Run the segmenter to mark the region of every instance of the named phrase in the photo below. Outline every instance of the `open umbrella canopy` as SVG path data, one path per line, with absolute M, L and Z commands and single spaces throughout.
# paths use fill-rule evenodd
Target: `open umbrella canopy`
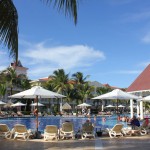
M 0 105 L 5 105 L 7 103 L 0 101 Z
M 92 105 L 85 103 L 83 103 L 76 106 L 80 107 L 90 107 Z
M 143 98 L 140 98 L 139 101 L 143 101 L 150 102 L 150 95 Z
M 66 97 L 66 96 L 53 92 L 43 88 L 39 86 L 36 86 L 32 87 L 32 88 L 16 94 L 10 96 L 8 97 L 15 98 L 28 98 L 33 99 L 37 97 L 40 98 L 61 98 Z
M 111 105 L 109 105 L 105 107 L 109 108 L 114 107 L 116 106 Z
M 36 86 L 32 87 L 32 88 L 16 94 L 10 96 L 8 97 L 15 98 L 21 98 L 32 99 L 36 99 L 37 105 L 37 112 L 38 112 L 38 99 L 41 98 L 61 98 L 66 97 L 66 96 L 50 91 L 39 86 Z M 39 124 L 38 117 L 38 113 L 37 113 L 36 118 L 36 127 L 37 131 L 36 134 L 36 138 L 38 138 L 38 133 L 39 135 L 38 128 Z
M 67 103 L 65 103 L 62 107 L 62 109 L 67 110 L 72 109 L 72 107 Z
M 126 106 L 120 105 L 117 107 L 122 108 Z
M 107 99 L 105 100 L 112 99 L 116 99 L 117 101 L 117 114 L 118 112 L 118 100 L 124 100 L 135 99 L 139 99 L 139 97 L 135 95 L 125 92 L 119 89 L 116 89 L 112 91 L 102 95 L 92 98 L 93 99 Z
M 96 97 L 92 98 L 93 99 L 117 99 L 121 100 L 134 99 L 139 99 L 139 97 L 135 95 L 125 92 L 119 89 L 116 89 L 110 92 Z
M 37 106 L 37 103 L 32 103 L 31 106 Z M 38 106 L 44 106 L 44 105 L 38 102 Z
M 13 107 L 21 106 L 25 106 L 27 105 L 20 102 L 17 102 L 17 103 L 10 105 Z

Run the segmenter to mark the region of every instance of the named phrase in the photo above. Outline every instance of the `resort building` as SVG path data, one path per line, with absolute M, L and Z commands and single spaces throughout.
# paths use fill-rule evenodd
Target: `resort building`
M 148 96 L 149 94 L 150 96 L 150 63 L 144 70 L 135 80 L 127 89 L 126 91 L 133 94 L 141 97 L 141 99 L 144 97 Z M 137 101 L 137 114 L 140 114 L 140 118 L 143 119 L 144 116 L 143 111 L 143 101 Z M 131 100 L 130 103 L 131 106 L 133 106 L 133 100 Z M 130 108 L 132 108 L 131 111 L 132 116 L 131 117 L 133 116 L 133 107 Z
M 19 59 L 17 65 L 16 62 L 10 64 L 9 68 L 11 68 L 15 69 L 17 76 L 20 75 L 26 75 L 27 77 L 27 72 L 28 68 L 24 67 L 21 62 Z
M 20 60 L 19 60 L 17 64 L 15 62 L 10 64 L 8 68 L 12 68 L 16 70 L 15 71 L 17 76 L 23 75 L 27 76 L 27 72 L 28 68 L 24 67 L 22 64 Z M 11 94 L 11 91 L 10 87 L 7 87 L 5 96 L 3 97 L 3 101 L 6 102 L 10 101 L 9 100 L 8 96 L 12 95 Z M 13 86 L 13 93 L 21 92 L 22 90 L 23 89 L 16 87 L 18 86 Z

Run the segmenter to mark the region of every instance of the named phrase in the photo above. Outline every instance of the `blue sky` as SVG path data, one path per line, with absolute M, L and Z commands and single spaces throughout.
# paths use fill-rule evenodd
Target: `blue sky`
M 36 79 L 49 76 L 55 70 L 63 68 L 66 73 L 70 73 L 70 75 L 78 71 L 83 72 L 84 76 L 90 75 L 89 81 L 97 81 L 103 84 L 107 83 L 113 86 L 124 87 L 128 87 L 145 68 L 150 62 L 150 0 L 82 0 L 79 2 L 78 13 L 78 24 L 75 26 L 71 17 L 66 17 L 61 13 L 51 7 L 45 5 L 39 0 L 35 0 L 32 2 L 29 0 L 22 1 L 18 0 L 14 0 L 14 3 L 18 11 L 19 17 L 19 58 L 24 66 L 28 68 L 28 77 L 31 79 Z M 8 51 L 1 45 L 0 56 L 0 70 L 1 70 L 9 66 L 11 59 L 8 55 Z

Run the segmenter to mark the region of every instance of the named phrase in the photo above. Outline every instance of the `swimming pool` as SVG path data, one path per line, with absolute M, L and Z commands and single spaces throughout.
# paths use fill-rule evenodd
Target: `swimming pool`
M 39 131 L 43 132 L 46 125 L 57 125 L 59 129 L 60 128 L 62 123 L 67 120 L 70 121 L 72 121 L 74 124 L 74 128 L 76 132 L 88 118 L 86 117 L 65 117 L 53 116 L 49 116 L 47 117 L 39 117 L 40 124 L 39 125 Z M 33 131 L 36 130 L 36 118 L 34 117 L 19 117 L 21 118 L 15 117 L 17 118 L 12 118 L 0 119 L 0 123 L 3 124 L 3 123 L 8 125 L 8 126 L 11 130 L 15 124 L 22 124 L 26 125 L 27 128 L 33 130 Z M 102 117 L 97 117 L 95 122 L 94 120 L 94 117 L 91 117 L 91 121 L 93 124 L 94 122 L 96 126 L 101 126 L 102 129 L 107 128 L 112 128 L 117 122 L 116 116 L 110 116 L 112 117 L 106 116 L 106 121 L 102 121 Z M 126 127 L 126 123 L 124 122 L 120 122 L 123 123 Z

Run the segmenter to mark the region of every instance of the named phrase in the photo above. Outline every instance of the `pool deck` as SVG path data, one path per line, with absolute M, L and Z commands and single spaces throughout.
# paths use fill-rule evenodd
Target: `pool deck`
M 107 150 L 126 150 L 124 149 L 132 150 L 136 150 L 134 149 L 141 150 L 149 150 L 150 148 L 150 134 L 143 136 L 134 136 L 115 138 L 111 138 L 107 136 L 105 137 L 96 137 L 95 139 L 91 139 L 81 140 L 83 139 L 75 140 L 69 140 L 49 141 L 45 141 L 42 139 L 33 139 L 26 141 L 19 139 L 15 140 L 11 139 L 4 139 L 0 138 L 0 150 L 70 150 L 74 149 L 79 150 L 102 150 L 100 149 Z

